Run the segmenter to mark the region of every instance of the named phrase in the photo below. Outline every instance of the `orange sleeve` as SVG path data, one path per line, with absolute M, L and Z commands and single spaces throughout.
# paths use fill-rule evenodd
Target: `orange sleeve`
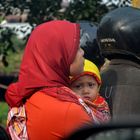
M 29 138 L 29 139 L 38 140 L 60 140 L 67 137 L 70 134 L 74 131 L 81 126 L 90 122 L 90 118 L 86 112 L 85 111 L 83 107 L 75 103 L 69 102 L 64 102 L 59 100 L 55 98 L 40 92 L 37 93 L 32 95 L 27 101 L 25 107 L 26 107 L 27 121 L 27 127 Z
M 76 104 L 72 103 L 69 105 L 69 107 L 66 114 L 65 127 L 65 136 L 66 136 L 71 132 L 72 132 L 81 127 L 90 123 L 91 123 L 91 120 L 89 116 L 82 107 Z

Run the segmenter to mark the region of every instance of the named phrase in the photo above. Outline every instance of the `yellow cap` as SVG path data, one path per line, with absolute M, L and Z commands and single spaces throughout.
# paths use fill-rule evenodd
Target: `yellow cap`
M 101 80 L 100 73 L 98 68 L 95 64 L 90 61 L 89 60 L 85 59 L 84 66 L 84 72 L 83 72 L 79 75 L 71 77 L 71 82 L 75 81 L 75 80 L 84 75 L 90 75 L 94 77 L 100 86 L 101 82 Z

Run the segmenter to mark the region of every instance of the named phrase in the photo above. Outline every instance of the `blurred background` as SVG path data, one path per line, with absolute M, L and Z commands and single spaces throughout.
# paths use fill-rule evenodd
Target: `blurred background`
M 35 26 L 44 22 L 57 19 L 65 19 L 74 22 L 81 20 L 89 20 L 93 22 L 98 24 L 103 16 L 108 12 L 118 7 L 132 6 L 136 7 L 140 7 L 140 0 L 33 0 L 0 0 L 0 124 L 5 127 L 6 125 L 7 114 L 8 110 L 8 106 L 5 101 L 4 96 L 7 86 L 11 83 L 16 81 L 19 70 L 20 64 L 22 57 L 25 45 L 28 38 Z

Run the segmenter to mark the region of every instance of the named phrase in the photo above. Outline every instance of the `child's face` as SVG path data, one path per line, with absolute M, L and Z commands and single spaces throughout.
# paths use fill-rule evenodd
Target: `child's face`
M 71 84 L 71 89 L 83 98 L 86 99 L 91 100 L 89 101 L 94 101 L 96 98 L 98 94 L 99 86 L 97 82 L 93 76 L 87 75 L 83 75 L 85 76 L 82 76 L 76 80 Z

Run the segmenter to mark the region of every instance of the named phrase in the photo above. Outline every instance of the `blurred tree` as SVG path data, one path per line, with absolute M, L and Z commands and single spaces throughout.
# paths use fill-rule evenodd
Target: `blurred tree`
M 37 24 L 37 25 L 46 21 L 52 20 L 57 18 L 58 11 L 61 7 L 61 0 L 56 0 L 58 1 L 52 0 L 32 0 L 32 1 L 28 3 L 29 10 L 30 10 L 28 18 L 28 22 L 32 25 L 33 24 Z
M 101 5 L 101 0 L 61 0 L 18 0 L 0 0 L 0 9 L 2 13 L 2 10 L 5 14 L 6 15 L 23 14 L 24 11 L 27 10 L 29 11 L 28 18 L 29 23 L 33 24 L 37 24 L 37 25 L 46 21 L 56 19 L 67 19 L 71 21 L 75 21 L 83 19 L 85 20 L 89 20 L 93 21 L 98 22 L 104 13 L 108 12 L 108 10 L 106 6 L 105 5 Z M 63 12 L 62 8 L 64 8 L 65 6 L 65 10 Z M 64 1 L 65 1 L 65 5 L 64 2 Z M 67 5 L 66 2 L 66 1 L 67 1 Z
M 16 50 L 13 45 L 13 43 L 11 39 L 12 35 L 13 35 L 12 31 L 8 28 L 0 28 L 0 54 L 1 60 L 4 66 L 8 66 L 8 62 L 6 58 L 8 54 L 8 51 L 11 50 L 12 52 L 16 52 Z
M 108 10 L 106 6 L 100 4 L 100 0 L 56 0 L 58 1 L 54 0 L 0 0 L 0 12 L 1 16 L 5 17 L 11 15 L 18 16 L 18 19 L 20 22 L 19 17 L 22 15 L 26 12 L 27 13 L 28 12 L 27 22 L 28 22 L 33 26 L 31 27 L 36 27 L 33 25 L 37 25 L 50 20 L 59 19 L 66 19 L 72 21 L 84 20 L 88 20 L 99 23 L 101 17 L 105 14 L 104 13 L 108 12 Z M 2 37 L 0 38 L 4 39 L 4 44 L 2 40 L 2 42 L 1 49 L 2 47 L 4 51 L 1 51 L 3 58 L 2 60 L 5 66 L 9 65 L 8 64 L 6 60 L 7 52 L 10 48 L 10 46 L 12 51 L 13 49 L 13 45 L 10 40 L 11 34 L 7 34 L 8 37 Z M 9 43 L 8 47 L 5 47 L 6 43 L 7 42 Z
M 71 21 L 84 20 L 91 20 L 89 21 L 97 22 L 98 23 L 103 15 L 108 12 L 108 10 L 106 6 L 105 5 L 101 5 L 100 0 L 77 0 L 72 2 L 71 2 L 69 6 L 64 13 L 64 17 L 69 20 Z

